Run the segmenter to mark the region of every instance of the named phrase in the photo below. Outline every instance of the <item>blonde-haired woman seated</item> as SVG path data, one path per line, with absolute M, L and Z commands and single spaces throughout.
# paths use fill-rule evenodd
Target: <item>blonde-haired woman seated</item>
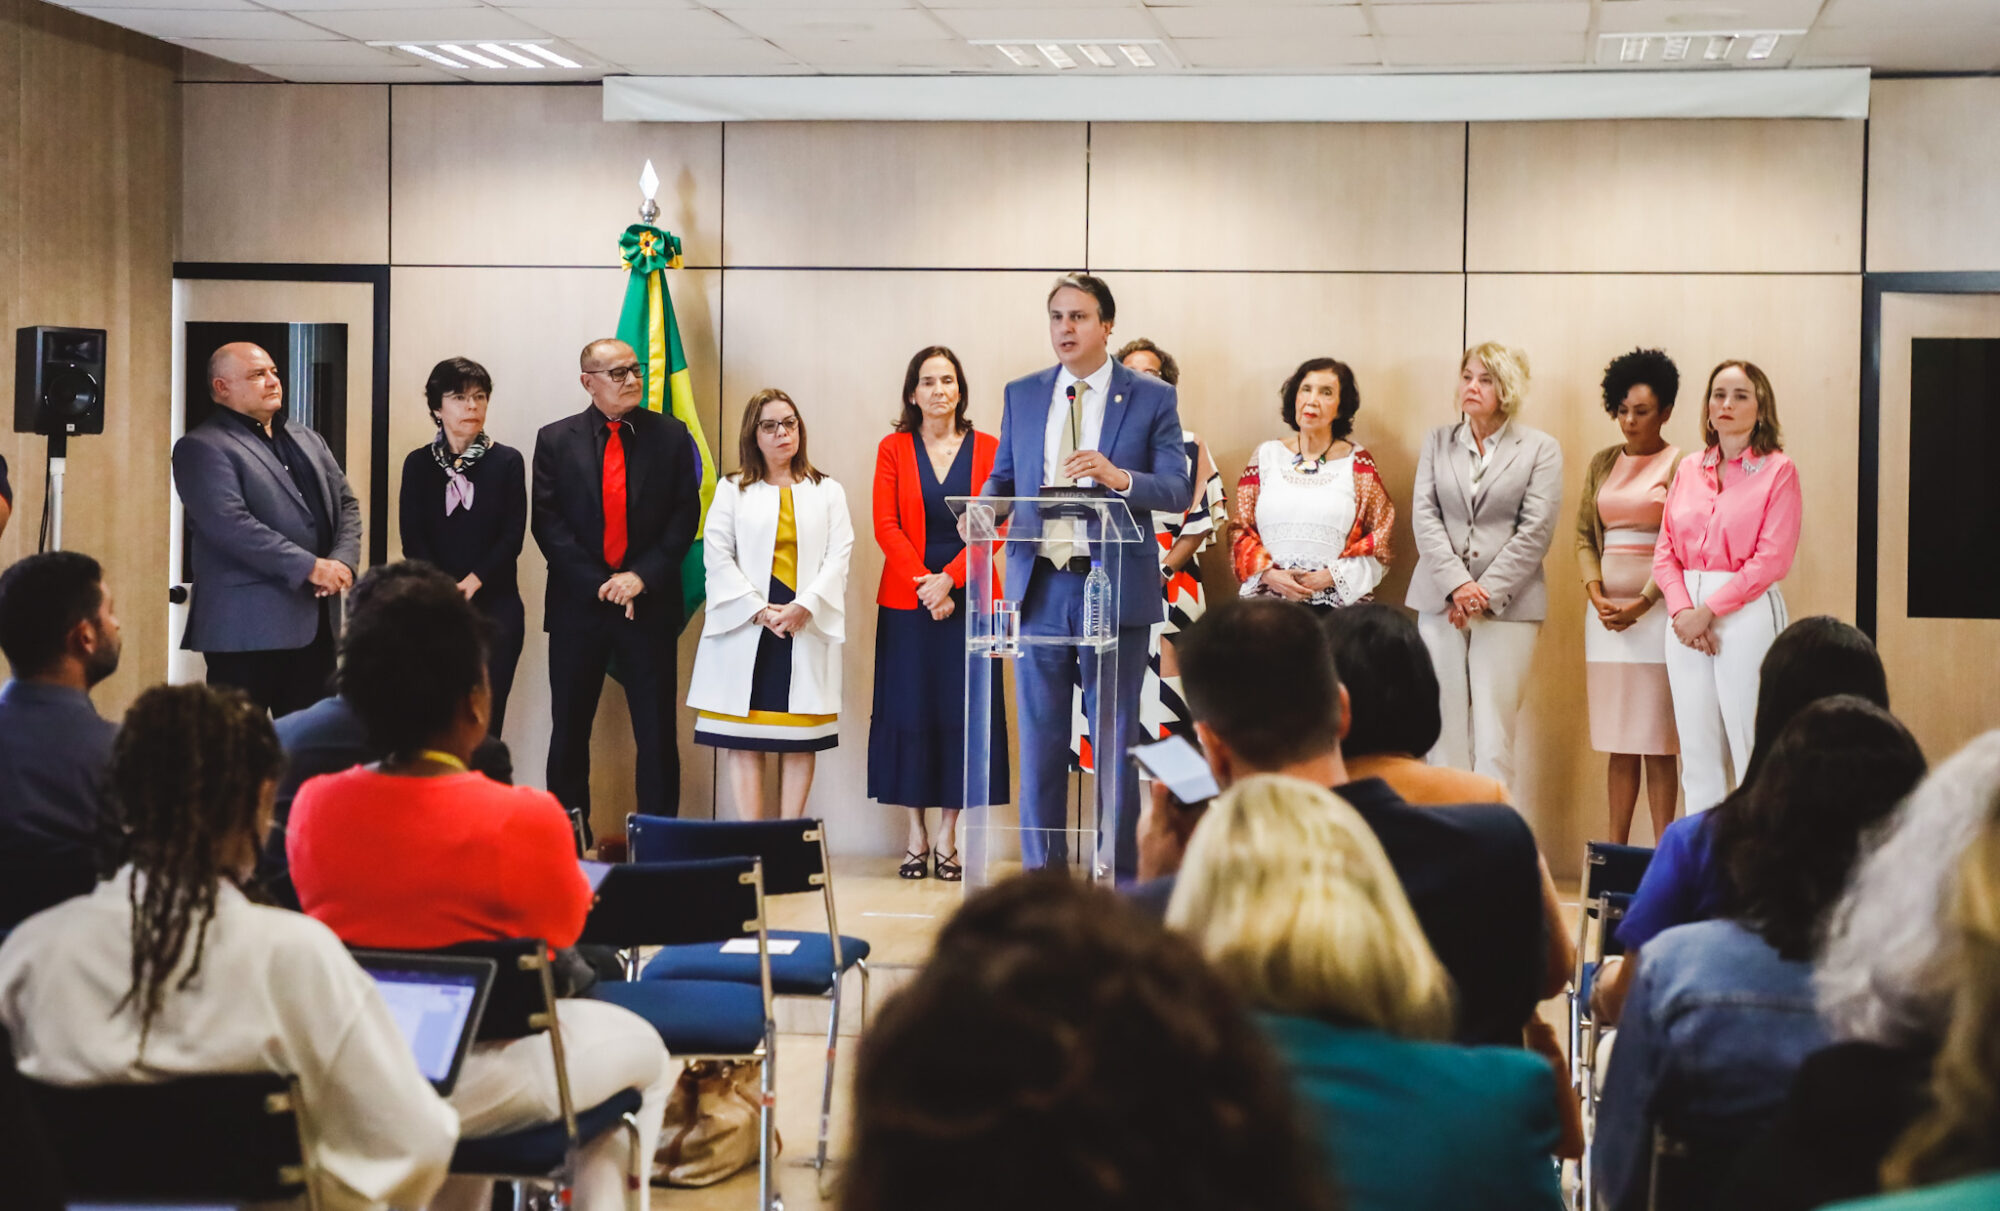
M 1296 1074 L 1302 1098 L 1319 1117 L 1328 1158 L 1351 1211 L 1553 1210 L 1561 1203 L 1551 1156 L 1559 1138 L 1555 1075 L 1546 1061 L 1520 1049 L 1450 1045 L 1453 992 L 1448 975 L 1433 954 L 1388 860 L 1364 819 L 1330 791 L 1306 781 L 1259 775 L 1237 783 L 1213 804 L 1192 838 L 1168 912 L 1168 925 L 1186 932 L 1231 985 L 1265 1016 L 1264 1025 Z

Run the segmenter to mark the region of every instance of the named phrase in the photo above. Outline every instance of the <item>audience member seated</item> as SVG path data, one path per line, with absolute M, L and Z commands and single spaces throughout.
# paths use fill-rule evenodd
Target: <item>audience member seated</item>
M 1349 725 L 1349 694 L 1341 685 L 1328 639 L 1312 613 L 1296 604 L 1262 597 L 1219 604 L 1183 633 L 1178 643 L 1183 687 L 1202 747 L 1221 787 L 1257 773 L 1283 773 L 1335 789 L 1368 823 L 1390 859 L 1433 950 L 1451 976 L 1458 992 L 1457 1040 L 1518 1045 L 1542 995 L 1547 969 L 1539 862 L 1534 836 L 1517 811 L 1499 804 L 1414 808 L 1381 779 L 1350 780 L 1339 747 Z
M 299 905 L 287 862 L 286 839 L 292 805 L 300 785 L 312 778 L 378 760 L 385 754 L 369 741 L 366 728 L 350 700 L 336 693 L 277 721 L 276 730 L 287 759 L 277 787 L 274 825 L 264 844 L 258 861 L 257 883 L 271 902 L 296 910 Z M 379 565 L 362 576 L 347 596 L 346 611 L 349 624 L 368 612 L 376 595 L 383 587 L 413 578 L 445 575 L 440 570 L 417 560 Z M 511 785 L 513 773 L 507 745 L 491 735 L 469 757 L 470 768 L 497 782 Z
M 1226 981 L 1258 1010 L 1319 1123 L 1348 1211 L 1553 1211 L 1562 1204 L 1551 1159 L 1560 1137 L 1554 1097 L 1561 1078 L 1542 1060 L 1516 1048 L 1452 1045 L 1451 978 L 1435 958 L 1382 848 L 1360 816 L 1323 787 L 1286 777 L 1260 776 L 1237 782 L 1215 802 L 1189 847 L 1166 921 L 1189 935 Z
M 1738 1211 L 1800 1211 L 1880 1191 L 1880 1165 L 1894 1141 L 1928 1106 L 1932 1063 L 1948 1023 L 1959 942 L 1943 912 L 1958 892 L 1961 860 L 2000 797 L 2000 731 L 1986 733 L 1936 768 L 1909 798 L 1862 861 L 1831 921 L 1814 976 L 1819 1014 L 1835 1042 L 1804 1060 L 1771 1134 L 1748 1153 L 1723 1204 Z
M 577 942 L 592 896 L 577 860 L 568 817 L 554 797 L 540 789 L 507 787 L 469 770 L 467 762 L 487 734 L 489 703 L 483 623 L 449 576 L 432 571 L 381 583 L 342 634 L 337 687 L 363 721 L 381 762 L 311 779 L 298 791 L 287 841 L 291 874 L 304 911 L 327 924 L 350 946 L 424 950 L 475 940 L 535 937 L 562 948 Z M 557 1014 L 574 1102 L 585 1109 L 628 1087 L 642 1090 L 641 1129 L 651 1155 L 673 1079 L 658 1032 L 634 1014 L 602 1002 L 563 1000 Z M 475 1045 L 451 1096 L 468 1136 L 489 1135 L 552 1121 L 559 1116 L 550 1039 L 540 1036 Z M 577 1205 L 589 1211 L 624 1208 L 626 1141 L 611 1131 L 584 1151 L 576 1176 Z M 489 1197 L 487 1184 L 454 1178 L 431 1208 L 484 1208 Z
M 1595 1184 L 1614 1209 L 1646 1207 L 1654 1129 L 1703 1144 L 1684 1167 L 1697 1175 L 1726 1173 L 1730 1148 L 1740 1148 L 1773 1118 L 1801 1061 L 1828 1041 L 1813 1000 L 1811 958 L 1855 865 L 1864 837 L 1884 820 L 1924 774 L 1924 756 L 1906 729 L 1883 709 L 1859 697 L 1841 696 L 1817 702 L 1799 713 L 1768 748 L 1756 781 L 1717 825 L 1716 850 L 1727 859 L 1723 918 L 1675 927 L 1654 938 L 1637 964 L 1630 1000 L 1609 1065 L 1593 1149 Z
M 292 912 L 252 904 L 239 888 L 252 871 L 282 757 L 268 718 L 239 692 L 189 685 L 151 688 L 128 711 L 112 763 L 111 789 L 128 833 L 131 863 L 92 893 L 56 906 L 24 922 L 0 948 L 0 1022 L 10 1034 L 21 1073 L 49 1084 L 77 1085 L 150 1081 L 203 1074 L 272 1071 L 297 1077 L 312 1126 L 323 1208 L 419 1207 L 439 1188 L 458 1135 L 458 1118 L 420 1074 L 412 1052 L 371 980 L 326 926 Z
M 1330 1211 L 1339 1205 L 1280 1063 L 1233 991 L 1182 938 L 1163 929 L 1108 891 L 1046 872 L 1015 878 L 970 898 L 939 934 L 931 961 L 885 1006 L 862 1039 L 855 1081 L 852 1152 L 840 1187 L 842 1211 L 1020 1211 L 1032 1208 L 1128 1211 Z
M 0 651 L 6 655 L 13 677 L 0 690 L 0 931 L 43 909 L 93 889 L 114 845 L 115 827 L 103 799 L 117 726 L 96 714 L 88 691 L 118 668 L 121 648 L 120 628 L 97 561 L 80 553 L 59 551 L 25 557 L 0 574 Z
M 1665 929 L 1717 917 L 1726 890 L 1725 859 L 1714 843 L 1719 825 L 1739 811 L 1777 734 L 1805 707 L 1821 699 L 1844 694 L 1859 696 L 1887 710 L 1889 703 L 1885 672 L 1873 643 L 1859 630 L 1828 616 L 1811 616 L 1791 624 L 1778 636 L 1762 660 L 1751 756 L 1737 789 L 1716 808 L 1678 820 L 1666 829 L 1617 934 L 1626 955 L 1608 960 L 1592 985 L 1592 1010 L 1603 1025 L 1618 1022 L 1640 949 Z
M 1164 781 L 1154 780 L 1148 784 L 1148 798 L 1142 809 L 1137 833 L 1139 850 L 1137 866 L 1138 881 L 1124 890 L 1132 902 L 1154 919 L 1163 918 L 1174 888 L 1174 876 L 1181 866 L 1187 846 L 1207 807 L 1207 799 L 1192 805 L 1183 802 L 1169 791 Z
M 1960 864 L 1948 927 L 1951 939 L 1939 974 L 1952 995 L 1949 1023 L 1928 1089 L 1932 1108 L 1903 1133 L 1881 1168 L 1884 1187 L 1899 1193 L 1847 1206 L 1853 1211 L 1984 1211 L 2000 1204 L 2000 800 Z

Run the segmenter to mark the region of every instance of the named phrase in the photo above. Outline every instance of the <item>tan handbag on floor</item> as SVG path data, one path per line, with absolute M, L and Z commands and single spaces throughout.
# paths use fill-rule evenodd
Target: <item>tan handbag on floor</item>
M 762 1061 L 697 1061 L 686 1065 L 668 1099 L 652 1179 L 656 1183 L 686 1188 L 713 1185 L 758 1162 Z M 781 1146 L 774 1129 L 774 1159 Z

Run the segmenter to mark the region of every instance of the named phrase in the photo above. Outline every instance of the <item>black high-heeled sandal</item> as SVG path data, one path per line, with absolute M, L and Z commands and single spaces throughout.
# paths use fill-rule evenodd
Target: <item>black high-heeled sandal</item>
M 936 876 L 940 881 L 953 882 L 963 881 L 963 869 L 955 851 L 949 858 L 939 853 L 936 858 Z
M 911 880 L 920 880 L 930 877 L 929 864 L 931 852 L 927 849 L 921 852 L 906 850 L 906 860 L 899 868 L 898 873 L 901 878 Z

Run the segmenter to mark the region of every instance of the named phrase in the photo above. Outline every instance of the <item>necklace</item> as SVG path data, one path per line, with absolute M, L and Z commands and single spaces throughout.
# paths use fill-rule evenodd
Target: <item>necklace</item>
M 1332 447 L 1338 440 L 1330 441 L 1328 446 L 1314 459 L 1309 461 L 1304 451 L 1304 440 L 1302 436 L 1300 449 L 1295 455 L 1293 466 L 1299 473 L 1309 475 L 1317 474 L 1326 463 Z

